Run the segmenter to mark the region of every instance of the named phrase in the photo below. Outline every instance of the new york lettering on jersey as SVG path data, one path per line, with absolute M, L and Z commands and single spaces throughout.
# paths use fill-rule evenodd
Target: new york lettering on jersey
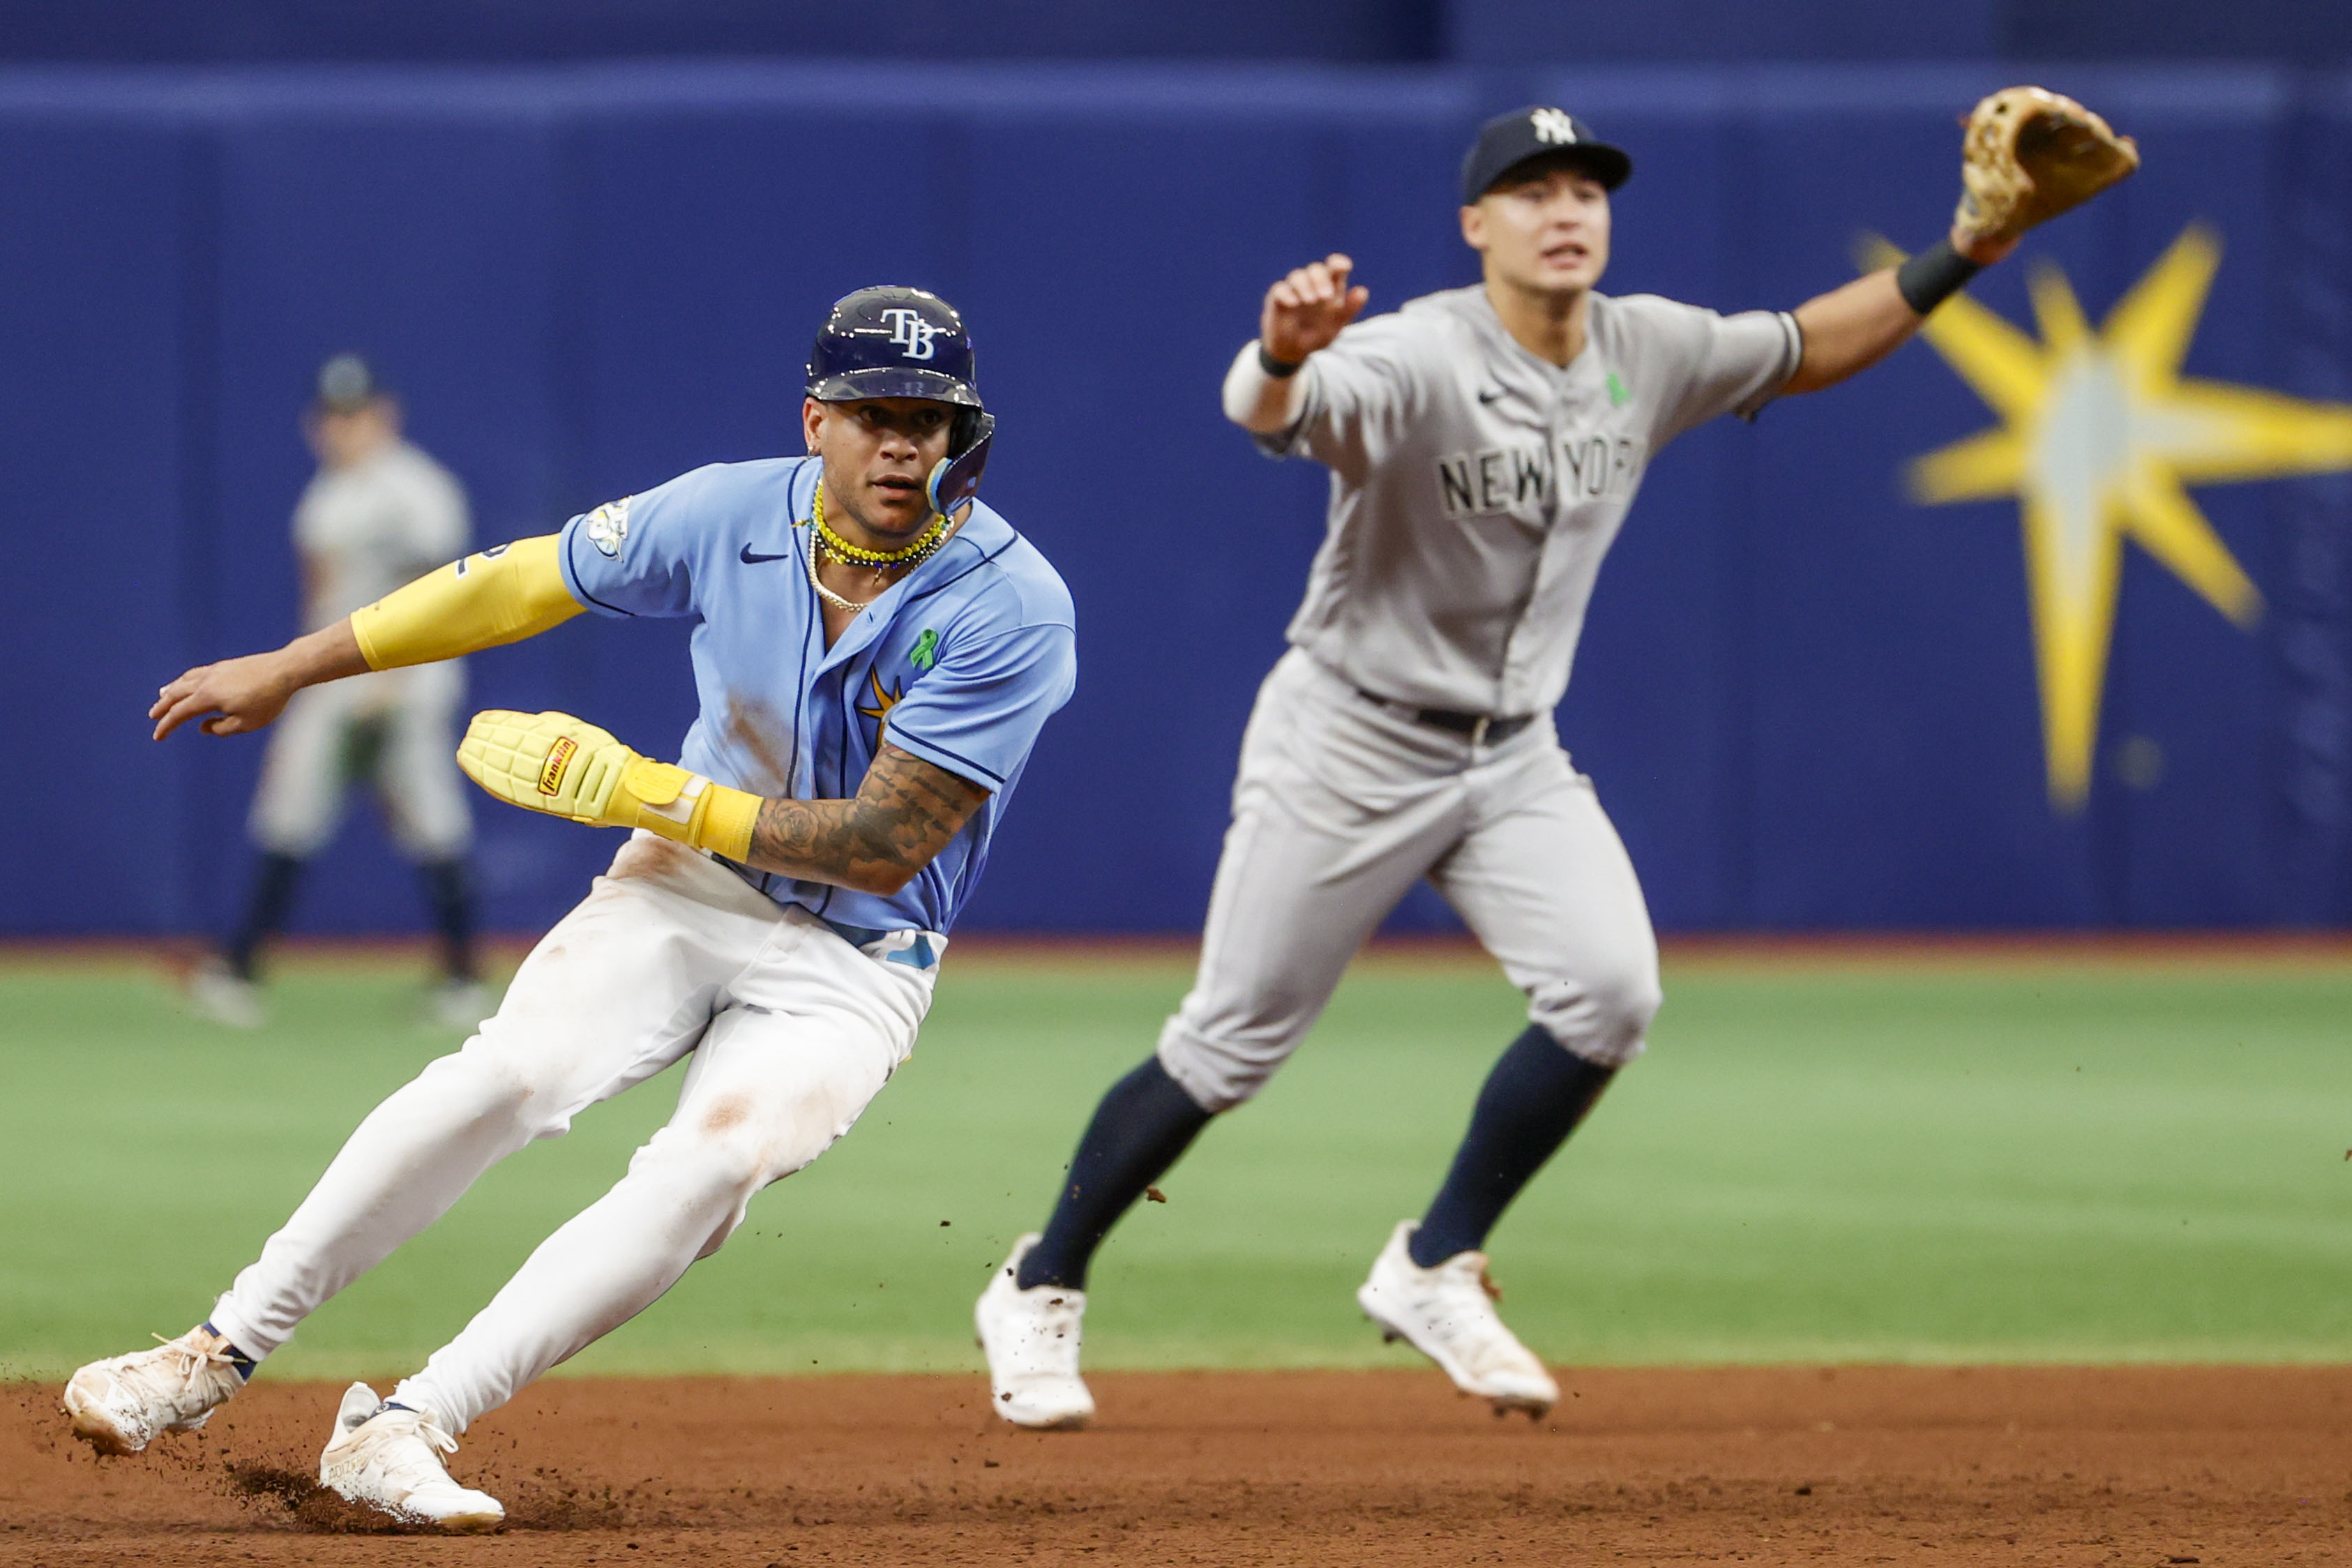
M 1270 454 L 1310 456 L 1334 473 L 1327 532 L 1288 637 L 1353 686 L 1421 706 L 1513 715 L 1545 710 L 1560 700 L 1600 563 L 1638 491 L 1649 460 L 1678 433 L 1721 413 L 1753 409 L 1787 378 L 1801 348 L 1789 317 L 1763 310 L 1729 316 L 1649 296 L 1590 296 L 1589 348 L 1565 367 L 1541 361 L 1508 335 L 1479 286 L 1425 296 L 1349 327 L 1304 365 L 1305 402 L 1296 427 L 1259 441 Z M 1432 531 L 1435 519 L 1469 526 Z
M 1446 455 L 1436 459 L 1442 509 L 1449 516 L 1460 518 L 1549 506 L 1554 496 L 1591 500 L 1606 497 L 1632 498 L 1642 468 L 1640 442 L 1632 437 L 1594 434 L 1571 436 L 1555 445 L 1491 448 Z

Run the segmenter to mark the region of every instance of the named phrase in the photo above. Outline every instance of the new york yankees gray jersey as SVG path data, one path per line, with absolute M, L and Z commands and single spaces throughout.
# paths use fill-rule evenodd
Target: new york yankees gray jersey
M 346 468 L 320 471 L 310 482 L 297 505 L 293 531 L 296 542 L 319 573 L 306 614 L 311 630 L 331 624 L 465 552 L 470 530 L 464 490 L 447 470 L 415 446 L 402 440 Z
M 1270 454 L 1304 453 L 1332 469 L 1328 531 L 1287 638 L 1358 689 L 1415 705 L 1509 717 L 1549 710 L 1561 700 L 1597 573 L 1652 458 L 1673 437 L 1724 412 L 1753 413 L 1790 376 L 1802 353 L 1794 318 L 1769 310 L 1725 315 L 1653 296 L 1591 296 L 1587 349 L 1563 369 L 1535 356 L 1511 338 L 1479 285 L 1429 295 L 1349 327 L 1302 367 L 1302 416 L 1288 431 L 1258 439 Z

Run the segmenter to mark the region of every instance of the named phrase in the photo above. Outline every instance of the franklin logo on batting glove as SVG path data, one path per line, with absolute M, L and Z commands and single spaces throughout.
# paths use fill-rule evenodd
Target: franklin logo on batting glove
M 540 775 L 538 786 L 540 793 L 551 796 L 558 794 L 566 770 L 579 748 L 577 742 L 568 735 L 558 740 L 551 748 Z

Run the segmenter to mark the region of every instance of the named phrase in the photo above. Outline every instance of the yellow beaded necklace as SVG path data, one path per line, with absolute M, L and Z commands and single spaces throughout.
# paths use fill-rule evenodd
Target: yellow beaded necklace
M 851 544 L 829 528 L 825 521 L 824 486 L 821 480 L 814 490 L 811 522 L 816 540 L 824 552 L 844 563 L 878 569 L 913 565 L 927 558 L 943 543 L 949 521 L 944 514 L 935 512 L 929 524 L 917 539 L 898 552 L 871 551 Z

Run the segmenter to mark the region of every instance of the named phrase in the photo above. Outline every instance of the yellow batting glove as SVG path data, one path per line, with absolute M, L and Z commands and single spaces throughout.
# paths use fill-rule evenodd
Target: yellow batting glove
M 718 784 L 681 767 L 643 757 L 599 727 L 558 711 L 532 714 L 494 710 L 475 714 L 457 750 L 458 764 L 478 785 L 510 804 L 593 826 L 636 827 L 740 861 L 747 859 L 761 797 Z

